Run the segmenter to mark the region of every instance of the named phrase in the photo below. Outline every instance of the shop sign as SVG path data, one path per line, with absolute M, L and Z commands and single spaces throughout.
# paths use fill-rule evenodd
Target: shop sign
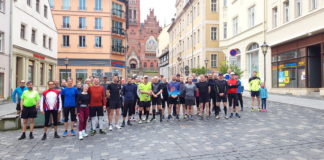
M 111 63 L 113 67 L 123 67 L 121 68 L 125 67 L 125 63 L 124 62 L 116 61 L 112 61 Z
M 305 66 L 305 62 L 303 61 L 299 62 L 298 61 L 298 66 Z
M 38 58 L 44 60 L 45 58 L 45 57 L 35 53 L 34 52 L 33 57 Z
M 298 65 L 295 63 L 289 63 L 284 65 L 286 66 L 284 67 L 288 67 L 286 68 L 291 67 L 296 67 Z

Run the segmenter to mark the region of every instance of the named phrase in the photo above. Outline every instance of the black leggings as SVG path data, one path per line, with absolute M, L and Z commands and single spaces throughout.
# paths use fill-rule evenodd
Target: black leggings
M 123 108 L 123 114 L 122 112 L 123 117 L 126 117 L 128 112 L 128 116 L 130 117 L 133 113 L 135 110 L 135 108 L 134 103 L 135 105 L 134 101 L 130 100 L 125 100 Z
M 243 102 L 242 93 L 238 93 L 237 95 L 239 103 L 240 103 L 241 108 L 243 108 Z
M 48 110 L 50 111 L 45 111 L 45 121 L 44 125 L 45 127 L 49 127 L 50 116 L 51 118 L 52 116 L 54 126 L 57 126 L 58 124 L 58 111 L 56 110 Z
M 233 108 L 236 108 L 234 107 L 238 106 L 238 101 L 237 94 L 228 94 L 229 107 L 232 107 L 233 103 L 234 104 Z
M 210 104 L 210 108 L 213 107 L 213 110 L 216 111 L 216 92 L 215 94 L 213 93 L 212 92 L 211 97 L 212 103 L 209 103 L 213 105 L 211 106 Z

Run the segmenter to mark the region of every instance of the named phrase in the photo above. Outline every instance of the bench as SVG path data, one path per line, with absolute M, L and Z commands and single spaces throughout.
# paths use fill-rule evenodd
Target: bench
M 22 128 L 21 127 L 21 122 L 20 117 L 16 114 L 15 113 L 6 115 L 0 117 L 0 131 L 15 130 Z

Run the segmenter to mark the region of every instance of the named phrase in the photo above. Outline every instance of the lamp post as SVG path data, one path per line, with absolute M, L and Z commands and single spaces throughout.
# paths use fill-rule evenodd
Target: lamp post
M 208 73 L 208 69 L 207 68 L 209 59 L 208 61 L 207 57 L 204 61 L 205 61 L 206 71 L 206 75 Z
M 264 85 L 266 82 L 266 57 L 267 51 L 269 47 L 269 45 L 265 42 L 261 45 L 261 49 L 263 53 L 264 57 Z
M 64 63 L 66 67 L 65 73 L 66 75 L 66 80 L 68 80 L 68 75 L 67 68 L 69 63 L 69 59 L 67 57 L 64 59 Z

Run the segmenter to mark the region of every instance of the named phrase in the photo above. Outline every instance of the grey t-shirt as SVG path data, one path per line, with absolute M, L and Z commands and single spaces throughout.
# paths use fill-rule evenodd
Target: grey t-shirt
M 185 98 L 191 98 L 195 97 L 196 85 L 192 83 L 193 84 L 185 84 L 184 93 L 185 91 Z

